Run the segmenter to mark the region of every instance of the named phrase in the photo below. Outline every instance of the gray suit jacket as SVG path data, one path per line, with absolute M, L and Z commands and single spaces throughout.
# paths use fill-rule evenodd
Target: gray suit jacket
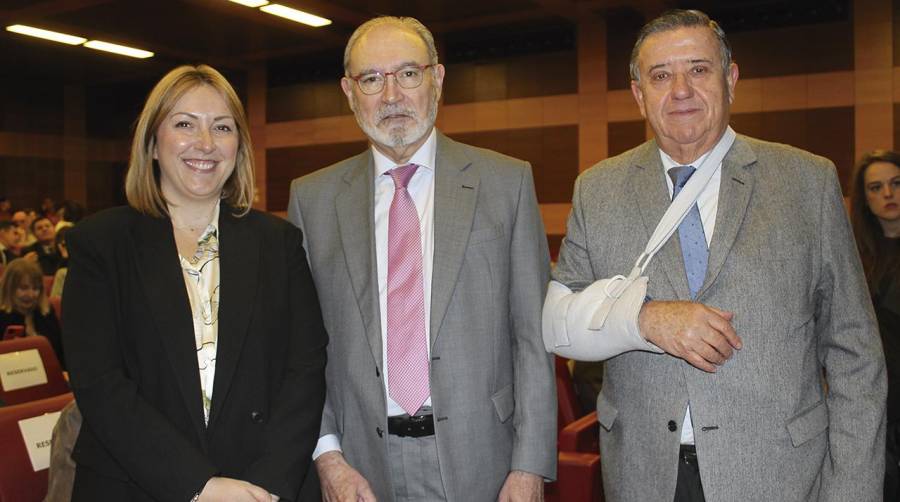
M 540 314 L 549 274 L 549 257 L 542 222 L 537 206 L 530 166 L 525 162 L 455 142 L 438 133 L 434 193 L 434 253 L 431 312 L 431 392 L 441 473 L 448 500 L 495 500 L 510 469 L 524 470 L 553 480 L 556 470 L 556 397 L 552 363 L 542 344 Z M 369 151 L 292 182 L 289 218 L 303 230 L 328 334 L 327 399 L 321 434 L 338 434 L 346 460 L 368 480 L 379 500 L 392 500 L 387 460 L 385 383 L 382 377 L 382 345 L 374 239 L 374 162 Z
M 706 279 L 696 301 L 734 312 L 733 324 L 745 346 L 714 374 L 706 373 L 671 355 L 632 351 L 608 360 L 603 387 L 597 403 L 605 491 L 610 502 L 671 500 L 675 488 L 682 419 L 689 400 L 702 481 L 707 501 L 880 501 L 883 477 L 886 382 L 882 349 L 833 164 L 826 159 L 786 146 L 739 136 L 723 162 L 719 202 Z M 576 182 L 573 207 L 554 278 L 578 291 L 593 281 L 629 271 L 670 202 L 656 142 L 651 141 L 589 169 Z M 650 298 L 690 300 L 677 232 L 656 256 L 648 269 Z

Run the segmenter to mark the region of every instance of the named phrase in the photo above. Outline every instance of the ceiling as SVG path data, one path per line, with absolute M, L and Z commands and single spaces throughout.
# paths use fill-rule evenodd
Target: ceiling
M 354 28 L 369 18 L 381 14 L 408 15 L 418 18 L 438 36 L 476 30 L 485 33 L 497 27 L 554 24 L 573 24 L 592 15 L 603 15 L 608 11 L 627 9 L 646 19 L 672 7 L 700 7 L 730 18 L 732 23 L 754 22 L 752 12 L 757 11 L 766 23 L 772 23 L 772 14 L 786 9 L 807 16 L 815 8 L 831 5 L 846 11 L 847 0 L 726 0 L 715 1 L 693 0 L 295 0 L 272 0 L 328 18 L 334 23 L 322 28 L 311 28 L 224 0 L 1 0 L 0 21 L 5 26 L 18 23 L 127 45 L 156 52 L 156 56 L 148 60 L 138 60 L 55 43 L 0 31 L 0 79 L 14 79 L 19 82 L 36 80 L 93 85 L 157 78 L 177 64 L 206 62 L 229 74 L 241 73 L 260 64 L 284 66 L 307 60 L 313 62 L 324 53 L 340 51 Z

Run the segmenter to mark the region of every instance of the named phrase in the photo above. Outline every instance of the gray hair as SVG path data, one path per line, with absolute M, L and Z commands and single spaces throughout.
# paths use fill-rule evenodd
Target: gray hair
M 376 27 L 384 25 L 391 25 L 409 30 L 418 35 L 425 44 L 427 49 L 429 59 L 428 64 L 433 65 L 438 64 L 438 56 L 437 51 L 432 33 L 419 21 L 412 17 L 381 16 L 368 20 L 357 28 L 350 37 L 345 48 L 343 64 L 346 76 L 350 76 L 349 70 L 350 64 L 350 54 L 352 49 L 356 44 L 360 38 Z
M 637 60 L 641 46 L 653 34 L 684 28 L 695 27 L 708 27 L 715 36 L 719 44 L 720 58 L 724 76 L 728 74 L 728 69 L 732 62 L 732 50 L 724 32 L 717 22 L 711 19 L 704 13 L 698 10 L 685 10 L 678 9 L 668 11 L 644 25 L 639 33 L 631 54 L 629 66 L 630 78 L 636 82 L 640 80 L 640 71 Z

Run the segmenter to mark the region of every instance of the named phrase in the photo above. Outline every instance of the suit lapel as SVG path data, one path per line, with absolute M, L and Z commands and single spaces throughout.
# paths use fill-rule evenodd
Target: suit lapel
M 379 367 L 382 363 L 382 343 L 374 240 L 374 161 L 370 149 L 366 154 L 360 157 L 360 161 L 356 167 L 348 171 L 344 178 L 346 185 L 336 198 L 336 206 L 338 226 L 351 284 L 363 319 L 372 355 Z
M 254 232 L 248 220 L 249 216 L 238 218 L 231 213 L 232 209 L 223 203 L 220 208 L 219 225 L 219 263 L 220 271 L 219 316 L 216 355 L 216 365 L 209 428 L 213 426 L 226 399 L 243 345 L 248 333 L 250 319 L 254 310 L 258 284 L 261 237 Z
M 715 228 L 711 242 L 707 272 L 704 284 L 698 294 L 698 298 L 714 282 L 724 263 L 734 243 L 749 206 L 749 201 L 753 190 L 755 178 L 752 171 L 747 167 L 756 162 L 756 156 L 743 138 L 738 136 L 723 161 Z
M 205 437 L 200 381 L 195 347 L 192 316 L 170 220 L 166 218 L 155 218 L 139 214 L 131 231 L 139 267 L 138 271 L 147 301 L 147 307 L 156 326 L 183 400 L 200 438 Z
M 656 141 L 649 141 L 640 147 L 634 154 L 634 173 L 631 178 L 630 187 L 633 197 L 637 202 L 644 226 L 643 244 L 646 244 L 671 202 Z M 690 291 L 688 285 L 677 231 L 660 250 L 654 258 L 658 266 L 663 269 L 677 298 L 684 300 L 690 300 Z
M 450 301 L 464 256 L 473 221 L 478 191 L 479 178 L 476 169 L 471 167 L 472 162 L 457 144 L 442 134 L 438 132 L 435 170 L 434 215 L 434 250 L 431 295 L 430 343 L 434 344 Z

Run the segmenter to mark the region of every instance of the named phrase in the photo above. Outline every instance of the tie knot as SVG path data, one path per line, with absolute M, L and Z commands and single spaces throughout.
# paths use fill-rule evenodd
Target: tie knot
M 406 188 L 410 180 L 419 166 L 411 163 L 406 165 L 400 166 L 390 170 L 388 173 L 391 177 L 395 185 L 395 189 Z
M 697 170 L 692 166 L 677 166 L 669 169 L 668 173 L 678 191 L 683 188 L 692 175 Z

